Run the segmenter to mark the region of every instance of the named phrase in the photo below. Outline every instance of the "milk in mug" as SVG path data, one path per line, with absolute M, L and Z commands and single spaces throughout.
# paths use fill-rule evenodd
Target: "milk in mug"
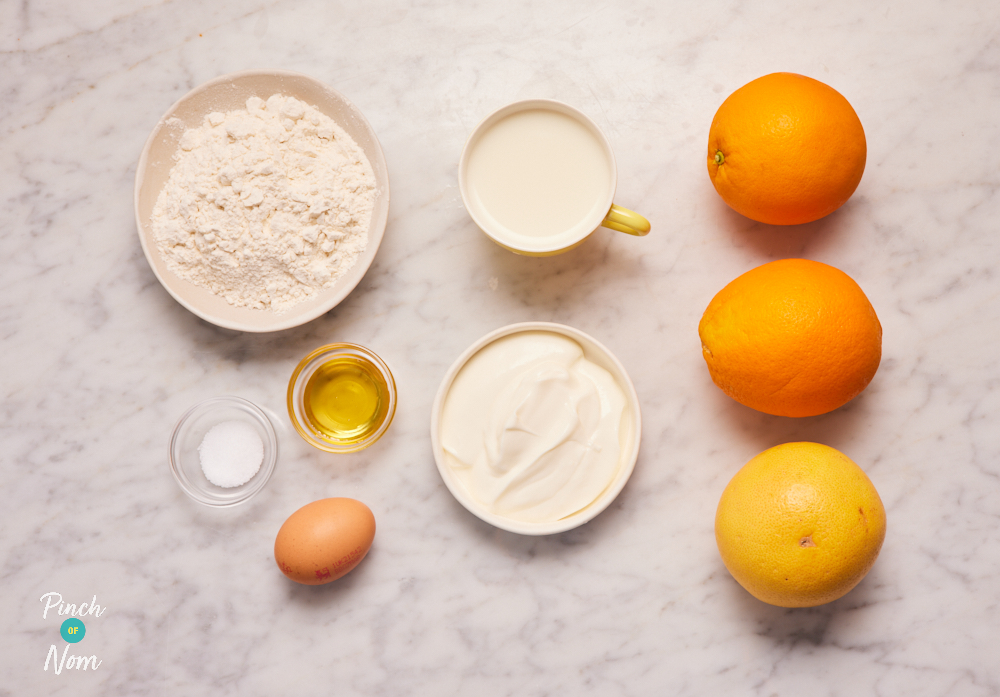
M 602 144 L 583 123 L 561 112 L 545 109 L 530 109 L 505 116 L 482 134 L 469 155 L 466 178 L 466 185 L 476 210 L 512 233 L 537 238 L 553 236 L 573 230 L 589 220 L 602 218 L 613 195 L 613 167 Z

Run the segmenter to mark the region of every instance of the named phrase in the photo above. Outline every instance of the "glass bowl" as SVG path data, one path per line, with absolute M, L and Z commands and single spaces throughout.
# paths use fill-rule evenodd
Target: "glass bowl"
M 393 419 L 397 400 L 396 386 L 391 371 L 380 357 L 365 347 L 348 343 L 337 343 L 318 348 L 302 359 L 291 376 L 287 394 L 287 403 L 290 419 L 295 429 L 306 442 L 318 449 L 333 453 L 351 453 L 364 449 L 378 440 L 387 430 Z M 361 415 L 355 423 L 356 414 L 346 414 L 354 399 L 366 400 L 368 406 L 360 405 Z M 332 417 L 322 412 L 323 406 L 344 407 Z M 311 395 L 322 392 L 323 403 L 312 404 Z M 324 391 L 318 386 L 325 378 L 329 387 Z M 318 376 L 315 385 L 310 382 L 321 369 L 327 369 Z M 340 416 L 351 416 L 351 420 L 336 421 Z M 334 381 L 338 379 L 338 375 L 344 382 L 340 388 Z M 337 432 L 328 427 L 334 424 L 341 425 Z M 328 425 L 327 434 L 319 426 Z M 370 393 L 357 396 L 358 391 Z
M 171 471 L 181 488 L 189 497 L 202 504 L 213 507 L 230 507 L 246 502 L 264 488 L 274 471 L 278 450 L 277 438 L 272 424 L 264 412 L 251 402 L 236 396 L 223 396 L 209 399 L 197 404 L 186 412 L 177 423 L 170 438 L 169 455 Z M 198 449 L 208 431 L 218 424 L 233 420 L 249 424 L 260 436 L 263 446 L 263 460 L 257 473 L 248 481 L 240 486 L 224 488 L 211 483 L 203 473 Z

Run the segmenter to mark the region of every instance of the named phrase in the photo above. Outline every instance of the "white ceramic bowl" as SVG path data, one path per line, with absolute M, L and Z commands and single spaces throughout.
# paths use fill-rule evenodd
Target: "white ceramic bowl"
M 341 94 L 310 77 L 292 72 L 270 70 L 266 71 L 247 71 L 221 76 L 196 88 L 177 101 L 163 116 L 147 140 L 137 167 L 134 196 L 137 228 L 143 251 L 155 275 L 170 295 L 191 312 L 205 320 L 221 327 L 248 332 L 269 332 L 295 327 L 317 318 L 337 305 L 356 287 L 370 266 L 380 245 L 387 221 L 389 200 L 388 172 L 383 152 L 373 129 L 360 111 Z M 316 107 L 343 128 L 364 152 L 372 166 L 376 181 L 375 204 L 368 233 L 368 246 L 353 267 L 331 287 L 323 290 L 315 298 L 293 306 L 283 313 L 231 306 L 221 297 L 178 277 L 169 270 L 157 249 L 149 228 L 152 211 L 172 168 L 180 137 L 186 129 L 200 126 L 205 116 L 214 111 L 226 111 L 245 108 L 246 100 L 253 95 L 265 100 L 273 94 L 291 96 Z
M 637 460 L 641 436 L 641 417 L 639 401 L 633 385 L 623 366 L 607 348 L 585 333 L 569 326 L 546 322 L 526 322 L 506 326 L 489 333 L 473 344 L 453 363 L 441 383 L 432 408 L 431 431 L 433 451 L 439 473 L 450 492 L 467 510 L 484 521 L 504 530 L 525 535 L 545 535 L 559 533 L 575 528 L 591 520 L 607 508 L 621 492 L 631 475 Z M 622 388 L 628 402 L 631 418 L 631 428 L 622 451 L 618 469 L 613 479 L 598 498 L 584 508 L 571 515 L 551 523 L 529 523 L 500 516 L 488 510 L 469 494 L 450 466 L 440 440 L 441 417 L 447 395 L 455 378 L 472 356 L 492 342 L 515 333 L 545 331 L 567 336 L 580 344 L 587 359 L 608 371 Z

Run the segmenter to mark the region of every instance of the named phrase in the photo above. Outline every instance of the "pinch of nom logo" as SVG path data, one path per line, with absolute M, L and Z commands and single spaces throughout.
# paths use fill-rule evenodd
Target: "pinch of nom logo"
M 96 655 L 86 656 L 69 654 L 70 646 L 82 641 L 87 631 L 84 622 L 79 618 L 88 617 L 101 617 L 108 608 L 99 606 L 95 595 L 90 603 L 83 602 L 79 605 L 64 603 L 61 594 L 53 591 L 41 596 L 40 600 L 43 604 L 43 620 L 47 618 L 48 612 L 54 609 L 55 616 L 69 616 L 60 624 L 60 633 L 66 644 L 60 656 L 56 643 L 51 645 L 47 654 L 43 670 L 47 673 L 51 661 L 54 674 L 59 676 L 64 668 L 80 670 L 96 670 L 103 661 L 99 660 Z

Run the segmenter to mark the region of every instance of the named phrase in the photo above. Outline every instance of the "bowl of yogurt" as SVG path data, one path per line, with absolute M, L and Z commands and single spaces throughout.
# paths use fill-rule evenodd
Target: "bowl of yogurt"
M 585 333 L 568 326 L 545 322 L 526 322 L 506 326 L 487 334 L 467 349 L 450 368 L 440 385 L 432 410 L 431 431 L 433 451 L 439 473 L 450 492 L 470 513 L 501 529 L 525 535 L 546 535 L 567 531 L 588 522 L 605 510 L 624 488 L 635 466 L 641 435 L 641 413 L 635 389 L 624 367 L 607 348 Z

